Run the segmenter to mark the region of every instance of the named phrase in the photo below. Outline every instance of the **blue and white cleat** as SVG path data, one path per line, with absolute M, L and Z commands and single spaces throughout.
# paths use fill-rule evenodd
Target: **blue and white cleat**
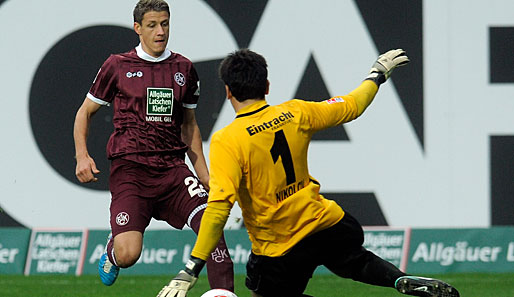
M 397 279 L 395 283 L 395 287 L 399 292 L 404 294 L 416 296 L 435 297 L 459 297 L 460 295 L 458 291 L 451 285 L 439 280 L 435 279 L 419 277 L 411 276 L 405 276 Z
M 98 268 L 99 275 L 101 280 L 103 284 L 107 286 L 111 286 L 116 280 L 118 276 L 120 268 L 112 263 L 110 261 L 107 254 L 107 246 L 112 237 L 112 233 L 110 233 L 108 237 L 104 252 L 101 257 L 99 261 Z

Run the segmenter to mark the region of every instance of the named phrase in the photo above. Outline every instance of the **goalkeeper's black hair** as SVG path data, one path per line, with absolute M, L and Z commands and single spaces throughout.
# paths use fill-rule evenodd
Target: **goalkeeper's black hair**
M 264 57 L 248 49 L 241 49 L 229 54 L 221 63 L 219 69 L 219 75 L 221 79 L 228 87 L 232 93 L 232 94 L 240 103 L 248 99 L 264 99 L 267 88 L 267 76 L 268 74 L 266 61 Z

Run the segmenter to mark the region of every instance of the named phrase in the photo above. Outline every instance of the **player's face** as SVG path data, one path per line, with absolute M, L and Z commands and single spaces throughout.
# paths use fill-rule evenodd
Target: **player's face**
M 163 11 L 159 12 L 155 11 L 149 11 L 143 15 L 142 25 L 136 22 L 134 24 L 134 29 L 139 36 L 143 50 L 148 54 L 154 57 L 159 57 L 165 50 L 168 42 L 169 34 L 169 16 L 167 12 Z

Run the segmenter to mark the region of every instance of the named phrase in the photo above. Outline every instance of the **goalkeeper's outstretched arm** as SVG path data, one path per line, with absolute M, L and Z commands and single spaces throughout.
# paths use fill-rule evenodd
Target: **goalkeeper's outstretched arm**
M 395 68 L 406 64 L 410 61 L 403 49 L 393 49 L 379 56 L 370 70 L 368 75 L 363 83 L 348 95 L 359 95 L 355 97 L 358 110 L 358 116 L 360 116 L 371 103 L 373 100 L 379 86 L 389 78 Z M 371 86 L 365 81 L 370 81 L 374 82 L 377 88 Z

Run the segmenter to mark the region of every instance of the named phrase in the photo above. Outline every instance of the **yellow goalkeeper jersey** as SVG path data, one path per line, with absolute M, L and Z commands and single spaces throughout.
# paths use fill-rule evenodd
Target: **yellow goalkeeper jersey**
M 349 95 L 332 98 L 321 102 L 311 102 L 299 100 L 291 100 L 276 106 L 269 106 L 265 100 L 259 101 L 240 110 L 233 122 L 213 135 L 210 147 L 210 188 L 208 206 L 203 218 L 199 236 L 192 255 L 205 259 L 216 244 L 231 207 L 237 201 L 242 210 L 243 217 L 252 245 L 252 250 L 254 254 L 274 257 L 283 255 L 302 239 L 310 234 L 334 226 L 344 215 L 344 210 L 333 201 L 326 199 L 319 193 L 320 185 L 309 173 L 307 161 L 308 148 L 312 135 L 317 131 L 353 120 L 358 116 L 357 106 L 354 95 L 374 96 L 377 90 L 375 83 L 366 81 Z

